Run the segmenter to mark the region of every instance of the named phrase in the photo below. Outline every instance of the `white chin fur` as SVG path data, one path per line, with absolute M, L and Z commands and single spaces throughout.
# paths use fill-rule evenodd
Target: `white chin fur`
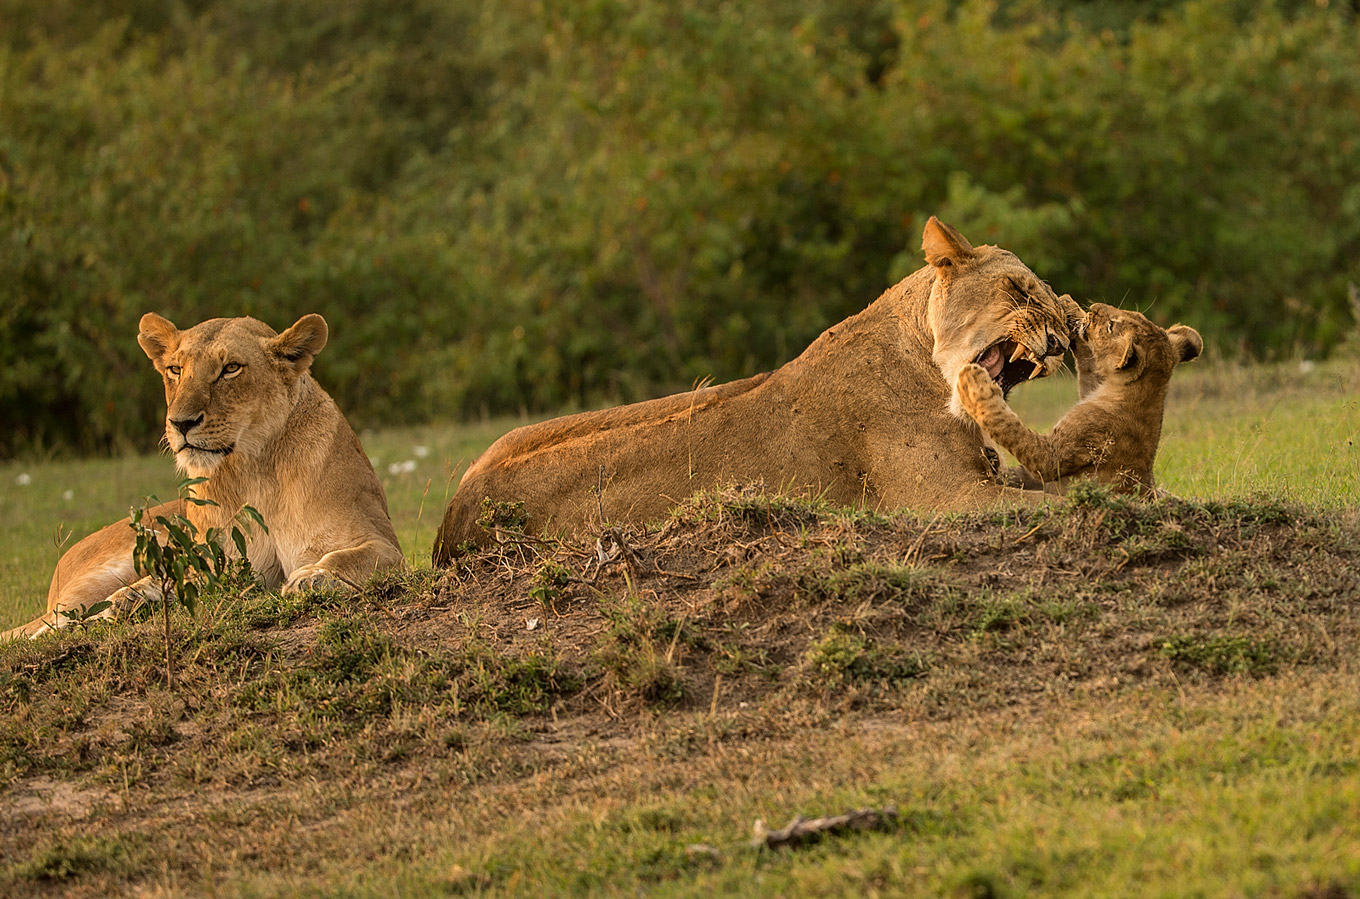
M 175 454 L 176 465 L 184 473 L 192 477 L 205 477 L 211 474 L 222 462 L 224 458 L 223 454 L 185 448 Z
M 958 418 L 967 422 L 973 422 L 963 409 L 957 388 L 956 386 L 951 392 L 950 402 L 948 407 L 950 414 Z
M 972 361 L 972 357 L 966 351 L 956 352 L 942 358 L 938 355 L 934 360 L 946 382 L 950 387 L 950 400 L 948 406 L 948 410 L 951 415 L 970 422 L 972 421 L 963 410 L 957 387 L 958 375 L 964 366 Z

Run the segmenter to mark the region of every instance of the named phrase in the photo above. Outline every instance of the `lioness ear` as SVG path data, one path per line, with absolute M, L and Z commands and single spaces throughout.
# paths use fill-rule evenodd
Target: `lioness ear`
M 928 220 L 924 230 L 922 247 L 927 262 L 936 268 L 945 269 L 959 266 L 976 257 L 976 251 L 966 238 L 956 230 L 932 215 Z
M 1128 334 L 1125 339 L 1125 343 L 1120 361 L 1116 367 L 1117 370 L 1125 370 L 1132 367 L 1138 363 L 1138 355 L 1133 334 Z
M 1177 324 L 1168 329 L 1167 334 L 1170 339 L 1172 348 L 1181 363 L 1190 362 L 1199 356 L 1203 350 L 1203 341 L 1201 335 L 1193 328 Z
M 296 374 L 301 374 L 308 369 L 314 357 L 326 344 L 328 337 L 328 328 L 324 319 L 319 314 L 310 314 L 302 317 L 291 327 L 270 342 L 270 349 L 286 366 L 290 366 Z
M 138 343 L 159 371 L 163 360 L 177 345 L 179 332 L 175 325 L 165 318 L 155 313 L 147 313 L 141 319 L 139 325 Z

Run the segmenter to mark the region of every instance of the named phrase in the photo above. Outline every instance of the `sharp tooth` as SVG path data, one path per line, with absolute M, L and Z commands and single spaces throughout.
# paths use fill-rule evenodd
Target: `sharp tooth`
M 1039 363 L 1035 361 L 1033 371 L 1029 376 L 1028 380 L 1034 379 L 1040 376 L 1044 372 L 1044 367 Z
M 1018 343 L 1009 360 L 1009 362 L 1013 363 L 1029 352 L 1027 346 Z

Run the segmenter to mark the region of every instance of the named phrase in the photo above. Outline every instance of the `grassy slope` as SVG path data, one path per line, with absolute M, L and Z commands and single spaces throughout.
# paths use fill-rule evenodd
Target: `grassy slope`
M 218 604 L 183 631 L 181 691 L 167 695 L 160 681 L 155 634 L 145 627 L 5 650 L 0 662 L 4 714 L 0 890 L 20 895 L 43 887 L 90 895 L 135 888 L 280 894 L 297 890 L 364 895 L 580 891 L 807 893 L 942 892 L 964 895 L 1360 895 L 1360 686 L 1356 658 L 1356 370 L 1240 370 L 1203 367 L 1178 375 L 1159 470 L 1164 485 L 1191 498 L 1267 490 L 1342 511 L 1314 513 L 1261 500 L 1238 507 L 1089 508 L 1049 521 L 964 519 L 931 530 L 924 521 L 845 518 L 820 509 L 742 513 L 742 500 L 694 509 L 677 533 L 636 537 L 640 555 L 693 580 L 606 571 L 595 587 L 552 585 L 540 558 L 481 558 L 448 584 L 425 575 L 377 588 L 370 603 L 336 606 L 327 598 Z M 445 470 L 496 435 L 496 426 L 477 433 L 431 431 L 370 436 L 408 555 L 422 562 L 443 500 Z M 5 519 L 70 515 L 59 490 L 80 490 L 81 516 L 120 506 L 115 490 L 160 490 L 161 459 L 27 467 L 33 483 L 18 488 L 14 465 L 0 471 Z M 897 827 L 792 852 L 760 853 L 745 845 L 752 821 L 893 804 L 901 813 Z M 26 533 L 16 521 L 5 534 L 5 610 L 20 608 L 13 582 L 26 560 L 52 554 L 45 523 Z M 1057 418 L 1071 384 L 1032 385 L 1017 403 L 1032 421 Z M 590 545 L 560 549 L 557 562 L 586 577 Z M 420 444 L 433 450 L 410 475 L 384 474 Z

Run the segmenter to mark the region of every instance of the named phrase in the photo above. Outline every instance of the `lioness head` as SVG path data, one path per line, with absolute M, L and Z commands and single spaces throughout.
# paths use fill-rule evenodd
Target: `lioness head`
M 1091 305 L 1076 335 L 1090 346 L 1098 374 L 1102 380 L 1112 379 L 1117 383 L 1128 383 L 1150 375 L 1165 380 L 1176 365 L 1194 360 L 1203 350 L 1203 339 L 1195 329 L 1179 324 L 1164 330 L 1137 312 L 1118 309 L 1102 303 Z
M 958 231 L 931 216 L 923 234 L 925 260 L 936 270 L 928 305 L 928 323 L 934 337 L 933 360 L 949 385 L 955 385 L 962 367 L 973 362 L 984 368 L 1005 393 L 1021 382 L 1050 374 L 1059 368 L 1081 310 L 1067 297 L 1059 297 L 1011 252 L 992 246 L 973 247 Z M 965 416 L 956 389 L 949 406 L 954 415 Z
M 309 314 L 281 334 L 253 318 L 213 319 L 183 331 L 163 317 L 150 312 L 141 318 L 138 342 L 163 377 L 167 404 L 165 438 L 179 469 L 191 477 L 206 477 L 234 453 L 250 458 L 259 455 L 267 441 L 283 429 L 294 404 L 298 382 L 307 373 L 313 357 L 325 346 L 329 332 L 322 316 Z

